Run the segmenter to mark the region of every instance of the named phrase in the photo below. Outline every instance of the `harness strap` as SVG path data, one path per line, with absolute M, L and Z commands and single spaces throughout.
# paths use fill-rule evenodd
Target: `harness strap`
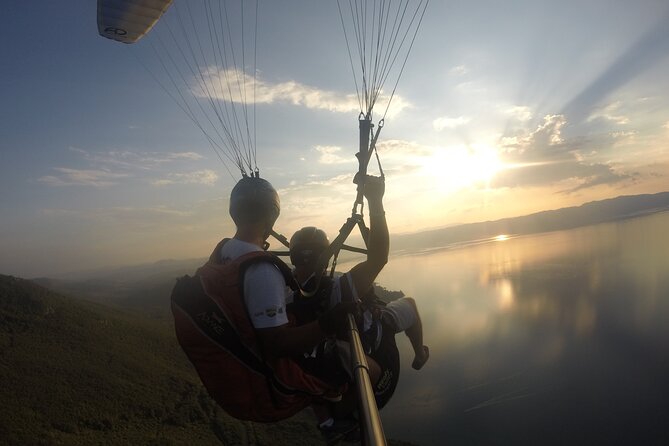
M 293 395 L 299 392 L 282 384 L 276 377 L 272 369 L 247 346 L 241 340 L 239 335 L 230 321 L 223 311 L 205 292 L 199 277 L 184 276 L 178 280 L 172 295 L 174 305 L 189 318 L 201 333 L 218 346 L 232 355 L 250 371 L 266 377 L 273 387 L 278 391 L 287 395 Z
M 296 290 L 298 285 L 289 266 L 275 255 L 264 251 L 260 255 L 261 251 L 254 251 L 242 256 L 239 268 L 241 280 L 247 268 L 256 263 L 263 262 L 268 262 L 276 266 L 282 275 L 286 283 L 292 290 Z M 208 260 L 210 264 L 220 265 L 223 263 L 221 257 L 221 249 L 225 243 L 229 241 L 229 238 L 225 238 L 218 243 L 212 252 Z M 249 259 L 243 259 L 248 255 Z

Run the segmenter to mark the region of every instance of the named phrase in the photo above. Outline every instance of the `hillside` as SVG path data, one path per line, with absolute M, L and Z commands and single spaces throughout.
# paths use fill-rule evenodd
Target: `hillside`
M 222 445 L 319 445 L 324 443 L 308 410 L 280 423 L 268 424 L 241 422 L 228 416 L 209 398 L 194 370 L 177 345 L 171 326 L 164 318 L 149 319 L 141 316 L 141 311 L 130 312 L 60 295 L 31 281 L 0 274 L 0 380 L 5 384 L 0 389 L 0 444 L 17 445 L 37 444 L 44 445 Z M 147 303 L 137 302 L 129 308 L 137 310 L 158 300 L 159 296 L 154 294 Z M 396 298 L 398 293 L 379 290 L 388 299 Z M 407 446 L 412 444 L 389 440 L 390 445 Z M 167 295 L 162 295 L 164 307 Z
M 170 330 L 161 324 L 93 303 L 80 301 L 56 294 L 29 281 L 0 275 L 0 381 L 0 443 L 14 445 L 39 444 L 79 445 L 102 444 L 136 444 L 146 445 L 213 444 L 302 445 L 323 443 L 310 417 L 305 413 L 275 425 L 243 423 L 228 417 L 209 399 L 193 369 L 179 349 Z

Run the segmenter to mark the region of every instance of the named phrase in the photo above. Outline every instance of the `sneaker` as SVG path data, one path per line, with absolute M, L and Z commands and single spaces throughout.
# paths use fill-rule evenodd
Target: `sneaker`
M 343 440 L 348 441 L 347 438 L 350 434 L 355 433 L 355 430 L 359 432 L 357 420 L 349 418 L 342 418 L 338 419 L 335 419 L 333 425 L 324 427 L 319 426 L 318 428 L 326 441 L 327 445 L 333 445 Z
M 342 393 L 335 390 L 329 390 L 324 393 L 325 394 L 320 395 L 320 398 L 325 401 L 332 403 L 336 403 L 341 401 L 343 397 Z
M 361 431 L 358 425 L 356 428 L 349 432 L 345 434 L 344 435 L 341 441 L 345 443 L 347 443 L 360 444 L 361 440 Z
M 337 386 L 338 387 L 327 389 L 321 396 L 315 397 L 328 402 L 333 403 L 337 403 L 341 401 L 343 397 L 343 394 L 347 392 L 349 388 L 348 384 L 344 383 Z

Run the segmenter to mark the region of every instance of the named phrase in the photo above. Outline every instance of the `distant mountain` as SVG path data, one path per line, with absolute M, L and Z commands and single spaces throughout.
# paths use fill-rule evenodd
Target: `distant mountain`
M 63 294 L 86 300 L 108 304 L 112 304 L 118 307 L 136 310 L 145 316 L 161 319 L 166 317 L 169 312 L 169 297 L 176 278 L 188 274 L 193 274 L 196 269 L 204 263 L 206 259 L 170 260 L 164 260 L 148 264 L 136 265 L 116 268 L 102 269 L 69 275 L 58 278 L 35 278 L 33 282 Z
M 561 230 L 619 220 L 669 210 L 669 191 L 660 193 L 620 197 L 587 203 L 580 206 L 540 212 L 524 216 L 508 218 L 499 220 L 460 225 L 409 234 L 391 234 L 391 247 L 394 253 L 405 251 L 439 248 L 450 245 L 465 244 L 491 238 L 501 234 L 514 235 L 522 235 Z M 65 293 L 98 301 L 111 301 L 127 298 L 134 299 L 137 292 L 152 293 L 158 283 L 173 283 L 174 278 L 186 274 L 191 274 L 206 261 L 206 256 L 198 259 L 162 260 L 153 263 L 114 268 L 104 268 L 58 276 L 58 279 L 48 278 L 33 279 L 38 283 Z M 362 256 L 343 251 L 339 262 L 345 262 Z
M 463 245 L 488 240 L 500 234 L 521 235 L 560 230 L 625 219 L 651 213 L 669 210 L 669 192 L 648 195 L 624 196 L 589 203 L 579 206 L 541 212 L 525 216 L 456 226 L 417 233 L 391 236 L 391 246 L 394 253 Z M 57 279 L 49 278 L 33 279 L 36 283 L 64 294 L 135 310 L 146 316 L 160 319 L 168 316 L 169 308 L 168 299 L 176 278 L 185 274 L 191 274 L 207 260 L 203 259 L 165 260 L 148 264 L 97 270 L 63 276 Z M 340 262 L 362 257 L 358 254 L 343 253 Z
M 204 255 L 202 258 L 177 260 L 173 259 L 167 259 L 145 264 L 130 265 L 119 267 L 105 267 L 82 271 L 60 274 L 54 278 L 34 278 L 31 280 L 37 280 L 47 284 L 49 280 L 55 280 L 58 282 L 75 282 L 82 283 L 88 280 L 113 284 L 143 281 L 150 281 L 156 278 L 175 277 L 186 272 L 192 272 L 206 261 L 206 257 Z
M 567 229 L 621 220 L 657 212 L 669 211 L 669 192 L 630 196 L 622 196 L 615 198 L 587 203 L 580 206 L 540 212 L 524 216 L 484 222 L 461 225 L 417 233 L 391 236 L 393 252 L 409 251 L 419 249 L 432 249 L 452 245 L 462 244 L 489 239 L 501 234 L 512 235 L 523 235 Z

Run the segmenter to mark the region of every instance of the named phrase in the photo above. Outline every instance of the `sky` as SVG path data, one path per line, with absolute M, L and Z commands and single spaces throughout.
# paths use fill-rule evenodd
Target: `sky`
M 618 196 L 669 191 L 669 27 L 669 4 L 665 1 L 431 1 L 396 89 L 377 144 L 386 179 L 385 208 L 391 233 L 395 234 L 515 216 Z M 229 192 L 239 177 L 232 164 L 221 162 L 203 134 L 162 87 L 160 65 L 149 57 L 149 45 L 156 45 L 160 23 L 138 44 L 126 45 L 98 36 L 95 1 L 31 2 L 12 0 L 3 4 L 0 37 L 0 273 L 27 277 L 48 276 L 103 267 L 207 256 L 217 241 L 235 231 L 227 212 Z M 282 213 L 274 228 L 288 236 L 304 225 L 320 226 L 333 237 L 352 211 L 360 108 L 337 3 L 304 1 L 259 2 L 255 75 L 256 150 L 261 176 L 273 183 L 281 195 Z M 396 71 L 383 89 L 382 100 L 391 94 Z M 378 174 L 375 160 L 371 162 L 370 173 Z M 198 96 L 192 87 L 181 94 Z M 375 124 L 382 113 L 375 110 Z

